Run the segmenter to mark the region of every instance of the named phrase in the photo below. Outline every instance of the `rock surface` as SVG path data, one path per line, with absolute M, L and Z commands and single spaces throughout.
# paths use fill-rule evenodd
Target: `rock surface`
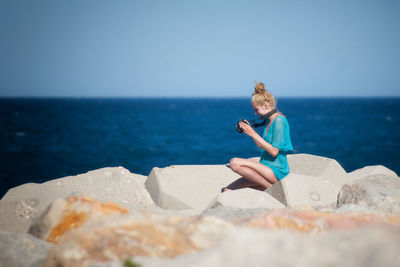
M 130 215 L 122 215 L 110 217 L 103 220 L 92 221 L 79 228 L 68 231 L 63 237 L 50 251 L 45 266 L 85 266 L 99 262 L 109 262 L 116 259 L 123 260 L 131 256 L 165 257 L 169 258 L 195 252 L 213 245 L 219 241 L 221 234 L 232 226 L 228 222 L 212 217 L 164 217 L 146 213 L 137 213 Z
M 392 176 L 396 177 L 397 175 L 395 172 L 381 165 L 375 165 L 373 166 L 366 166 L 362 168 L 355 170 L 351 172 L 346 175 L 347 179 L 352 180 L 361 179 L 373 175 L 382 174 L 380 175 Z
M 308 154 L 291 154 L 287 156 L 288 162 L 290 169 L 290 173 L 294 174 L 298 174 L 306 176 L 318 177 L 340 187 L 349 180 L 346 177 L 346 172 L 336 160 L 324 157 Z
M 264 191 L 288 207 L 305 206 L 309 206 L 311 207 L 328 205 L 336 202 L 338 193 L 339 193 L 340 189 L 337 185 L 332 183 L 328 180 L 320 177 L 307 176 L 294 173 L 290 173 L 289 175 L 266 190 Z
M 23 267 L 42 267 L 47 257 L 48 252 L 52 246 L 51 244 L 37 238 L 31 235 L 24 233 L 12 233 L 8 232 L 0 231 L 0 267 L 10 267 L 14 266 Z
M 216 196 L 221 192 L 221 188 L 229 184 L 241 176 L 235 173 L 228 167 L 224 165 L 175 165 L 164 168 L 153 168 L 148 178 L 145 183 L 147 189 L 156 204 L 162 208 L 178 210 L 181 209 L 205 209 Z
M 9 201 L 11 202 L 0 200 L 0 230 L 6 231 L 17 232 L 26 232 L 30 225 L 34 220 L 40 213 L 39 209 L 35 208 L 34 204 L 30 203 L 29 198 L 28 200 L 13 201 Z M 23 199 L 23 195 L 21 198 Z
M 173 166 L 161 169 L 155 167 L 150 178 L 133 174 L 122 168 L 106 168 L 75 176 L 58 179 L 42 184 L 27 184 L 10 190 L 0 202 L 0 230 L 15 231 L 26 231 L 32 222 L 29 232 L 57 244 L 49 243 L 24 233 L 0 232 L 0 266 L 42 266 L 43 262 L 48 266 L 90 266 L 95 267 L 130 266 L 126 259 L 140 263 L 142 267 L 175 266 L 311 266 L 398 266 L 400 246 L 400 179 L 394 172 L 382 166 L 368 166 L 347 174 L 336 161 L 312 155 L 297 154 L 288 156 L 291 174 L 265 192 L 245 189 L 220 193 L 220 189 L 239 177 L 225 165 L 197 166 Z M 152 199 L 161 206 L 156 206 Z
M 235 267 L 250 266 L 254 267 L 273 266 L 302 266 L 313 267 L 328 266 L 357 267 L 374 266 L 397 267 L 400 260 L 400 231 L 393 229 L 360 228 L 354 231 L 336 232 L 327 232 L 316 235 L 306 235 L 285 231 L 274 232 L 266 231 L 259 231 L 252 229 L 243 228 L 232 230 L 224 234 L 220 243 L 213 247 L 195 254 L 186 255 L 173 259 L 158 259 L 135 257 L 134 261 L 140 263 L 144 267 L 181 267 L 226 266 Z M 121 263 L 116 262 L 111 265 L 97 265 L 98 267 L 105 266 L 114 267 L 121 266 Z
M 242 188 L 244 189 L 234 190 L 228 191 L 218 195 L 208 206 L 210 208 L 215 208 L 219 206 L 224 206 L 229 207 L 246 209 L 261 208 L 267 208 L 271 209 L 280 208 L 286 207 L 280 202 L 267 193 L 261 191 L 248 188 Z
M 351 182 L 344 185 L 340 191 L 337 202 L 337 207 L 347 204 L 354 204 L 385 213 L 400 213 L 400 179 L 396 176 L 389 176 L 382 174 L 377 174 L 368 176 L 362 179 L 356 179 Z
M 33 235 L 49 242 L 55 243 L 67 232 L 72 229 L 80 227 L 90 220 L 107 216 L 111 214 L 121 214 L 128 213 L 128 210 L 114 203 L 110 202 L 105 203 L 95 200 L 92 197 L 77 196 L 73 197 L 70 197 L 65 200 L 63 199 L 56 199 L 46 210 L 31 226 L 28 232 Z
M 371 226 L 396 227 L 400 228 L 400 216 L 388 214 L 371 214 L 349 213 L 322 213 L 306 208 L 305 210 L 295 209 L 278 209 L 267 212 L 255 214 L 249 217 L 236 220 L 235 223 L 244 226 L 276 230 L 289 230 L 307 233 L 323 232 L 329 230 L 346 230 L 358 228 L 365 226 Z
M 110 201 L 133 210 L 142 206 L 154 206 L 154 203 L 144 186 L 145 176 L 130 173 L 127 169 L 120 167 L 115 167 L 111 168 L 104 168 L 88 172 L 88 173 L 56 179 L 40 184 L 29 183 L 10 189 L 0 201 L 0 230 L 19 232 L 26 232 L 31 222 L 51 204 L 55 199 L 60 198 L 77 195 L 83 195 L 96 198 L 101 201 Z
M 116 261 L 120 262 L 127 258 L 140 256 L 149 257 L 174 258 L 184 255 L 198 252 L 224 242 L 222 236 L 228 231 L 240 232 L 244 229 L 251 228 L 266 231 L 291 231 L 310 235 L 327 232 L 359 229 L 365 227 L 387 230 L 388 229 L 396 229 L 398 234 L 400 227 L 400 215 L 388 214 L 332 213 L 320 213 L 308 207 L 293 209 L 284 208 L 267 211 L 259 211 L 248 216 L 235 218 L 228 221 L 204 215 L 188 217 L 171 217 L 142 212 L 137 212 L 133 214 L 126 214 L 116 213 L 107 217 L 98 217 L 88 221 L 80 227 L 62 232 L 63 236 L 50 251 L 45 266 L 87 266 Z
M 290 169 L 289 175 L 269 188 L 265 191 L 286 206 L 290 207 L 303 206 L 317 207 L 318 206 L 326 206 L 336 202 L 338 194 L 342 185 L 349 181 L 347 177 L 344 169 L 340 166 L 336 160 L 318 156 L 305 154 L 288 155 L 288 161 Z
M 214 216 L 222 219 L 228 221 L 236 220 L 237 219 L 249 217 L 249 216 L 269 211 L 271 209 L 263 208 L 253 208 L 249 209 L 245 208 L 238 208 L 226 206 L 219 206 L 217 207 L 204 210 L 202 214 L 200 215 L 209 216 Z

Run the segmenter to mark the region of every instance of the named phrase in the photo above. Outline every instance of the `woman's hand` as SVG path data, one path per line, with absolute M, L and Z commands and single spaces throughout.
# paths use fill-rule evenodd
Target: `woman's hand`
M 244 133 L 251 137 L 253 137 L 256 132 L 255 131 L 250 125 L 246 119 L 245 122 L 239 122 L 239 125 L 241 129 L 242 129 Z
M 245 122 L 239 122 L 239 126 L 243 131 L 245 133 L 249 136 L 253 138 L 254 141 L 259 148 L 263 148 L 266 151 L 273 157 L 275 158 L 278 154 L 279 153 L 279 149 L 273 146 L 262 138 L 261 136 L 257 134 L 257 132 L 247 123 L 249 122 L 245 120 Z

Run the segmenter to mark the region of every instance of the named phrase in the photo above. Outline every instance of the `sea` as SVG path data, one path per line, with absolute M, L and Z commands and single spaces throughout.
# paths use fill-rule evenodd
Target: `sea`
M 257 156 L 261 153 L 250 137 L 237 132 L 235 126 L 239 119 L 256 119 L 249 98 L 35 98 L 26 97 L 22 98 L 0 98 L 0 160 L 1 164 L 0 181 L 0 198 L 11 188 L 26 183 L 42 183 L 52 179 L 84 173 L 96 169 L 106 167 L 121 166 L 136 174 L 148 175 L 154 167 L 163 167 L 182 164 L 227 164 L 232 157 L 248 158 Z M 382 165 L 400 174 L 400 98 L 390 97 L 311 98 L 279 97 L 277 104 L 278 109 L 287 117 L 290 127 L 290 134 L 295 153 L 306 153 L 335 159 L 348 172 L 370 165 Z M 256 129 L 261 135 L 263 126 Z

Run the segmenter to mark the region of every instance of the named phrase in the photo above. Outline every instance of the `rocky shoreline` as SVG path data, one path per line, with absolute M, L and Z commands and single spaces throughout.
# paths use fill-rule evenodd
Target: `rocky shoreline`
M 248 188 L 220 193 L 220 189 L 239 177 L 227 165 L 176 165 L 164 168 L 154 168 L 148 176 L 131 173 L 123 167 L 103 168 L 83 174 L 56 179 L 40 184 L 29 183 L 10 189 L 0 201 L 0 266 L 140 266 L 147 267 L 170 266 L 365 266 L 399 266 L 400 256 L 400 180 L 396 173 L 383 166 L 369 166 L 347 173 L 336 160 L 307 154 L 294 154 L 288 156 L 291 173 L 284 179 L 265 191 L 259 191 Z

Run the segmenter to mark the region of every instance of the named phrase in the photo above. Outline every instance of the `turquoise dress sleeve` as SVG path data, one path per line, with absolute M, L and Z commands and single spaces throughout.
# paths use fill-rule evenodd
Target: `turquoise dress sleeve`
M 290 137 L 290 133 L 289 126 L 288 122 L 286 118 L 282 116 L 277 116 L 271 126 L 272 147 L 273 146 L 279 149 L 280 151 L 285 152 L 289 152 L 293 150 L 293 148 Z
M 290 170 L 287 159 L 287 153 L 293 151 L 293 148 L 290 136 L 290 131 L 289 124 L 286 118 L 282 116 L 277 116 L 272 123 L 267 133 L 265 128 L 264 132 L 263 137 L 265 141 L 269 143 L 273 146 L 279 149 L 279 153 L 276 157 L 272 157 L 269 153 L 262 148 L 261 151 L 260 163 L 261 163 L 271 168 L 278 180 L 280 180 L 287 176 Z

